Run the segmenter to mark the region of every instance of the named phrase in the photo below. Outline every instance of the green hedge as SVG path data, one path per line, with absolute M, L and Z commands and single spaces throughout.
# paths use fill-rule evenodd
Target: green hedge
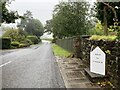
M 32 45 L 33 43 L 30 39 L 26 39 L 26 38 L 22 41 L 20 41 L 20 44 L 26 44 L 28 46 Z
M 12 42 L 11 43 L 11 47 L 14 48 L 19 48 L 20 43 L 18 41 L 14 41 Z
M 10 49 L 11 47 L 10 43 L 11 45 L 11 38 L 7 37 L 3 37 L 1 38 L 0 39 L 0 49 Z
M 39 38 L 38 40 L 37 36 L 27 36 L 27 39 L 31 40 L 33 43 L 34 44 L 38 44 L 39 42 Z
M 20 49 L 21 48 L 29 46 L 26 44 L 19 44 Z

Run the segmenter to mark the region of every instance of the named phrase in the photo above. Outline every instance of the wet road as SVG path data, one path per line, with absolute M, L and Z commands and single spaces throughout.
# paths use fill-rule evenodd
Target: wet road
M 2 88 L 64 88 L 64 83 L 60 74 L 57 64 L 55 60 L 55 58 L 52 52 L 51 44 L 47 43 L 42 43 L 42 44 L 23 49 L 19 49 L 13 52 L 1 55 L 0 58 L 3 58 L 1 59 L 0 60 L 0 70 L 3 70 L 1 71 L 0 72 L 0 77 L 2 81 Z

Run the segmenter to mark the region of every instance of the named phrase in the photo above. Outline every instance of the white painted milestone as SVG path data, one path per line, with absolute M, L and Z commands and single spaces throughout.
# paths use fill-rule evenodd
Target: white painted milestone
M 98 47 L 97 47 L 91 52 L 90 53 L 90 71 L 97 74 L 105 75 L 105 64 L 106 56 L 104 52 Z

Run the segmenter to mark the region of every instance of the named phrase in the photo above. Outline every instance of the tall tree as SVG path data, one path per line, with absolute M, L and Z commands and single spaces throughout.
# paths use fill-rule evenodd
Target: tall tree
M 114 25 L 114 23 L 116 20 L 117 18 L 117 20 L 120 24 L 120 15 L 119 17 L 120 13 L 120 1 L 118 2 L 97 2 L 96 5 L 96 10 L 97 12 L 96 17 L 103 23 L 104 27 L 104 34 L 107 35 L 108 35 L 108 29 L 107 29 L 110 25 Z
M 22 16 L 19 16 L 17 12 L 18 11 L 10 11 L 5 7 L 13 1 L 14 0 L 1 0 L 0 3 L 0 24 L 3 23 L 15 23 L 15 20 L 19 18 L 22 18 Z
M 19 23 L 18 23 L 17 27 L 22 30 L 24 30 L 28 22 L 29 24 L 30 20 L 34 19 L 33 18 L 32 12 L 27 10 L 26 13 L 23 14 L 23 17 L 25 18 L 21 18 L 21 22 Z
M 59 38 L 69 37 L 73 36 L 78 35 L 86 34 L 87 30 L 86 28 L 87 20 L 88 8 L 88 4 L 85 2 L 63 2 L 57 5 L 56 6 L 54 10 L 52 24 L 54 37 L 55 36 Z
M 45 28 L 45 31 L 44 32 L 52 33 L 52 18 L 51 20 L 47 20 L 44 28 Z
M 37 19 L 31 19 L 27 24 L 25 28 L 25 30 L 28 34 L 35 35 L 38 37 L 42 36 L 44 32 L 44 29 L 42 23 Z

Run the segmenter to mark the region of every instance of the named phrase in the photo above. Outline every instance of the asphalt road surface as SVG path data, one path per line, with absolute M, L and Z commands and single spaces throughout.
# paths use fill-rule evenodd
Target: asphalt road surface
M 59 71 L 59 69 L 55 60 L 55 58 L 52 51 L 51 44 L 49 43 L 42 43 L 42 44 L 30 47 L 31 48 L 18 49 L 15 51 L 11 51 L 13 52 L 5 53 L 8 51 L 2 52 L 5 54 L 0 55 L 0 78 L 2 81 L 0 82 L 3 89 L 4 88 L 63 88 L 65 87 L 61 75 Z

